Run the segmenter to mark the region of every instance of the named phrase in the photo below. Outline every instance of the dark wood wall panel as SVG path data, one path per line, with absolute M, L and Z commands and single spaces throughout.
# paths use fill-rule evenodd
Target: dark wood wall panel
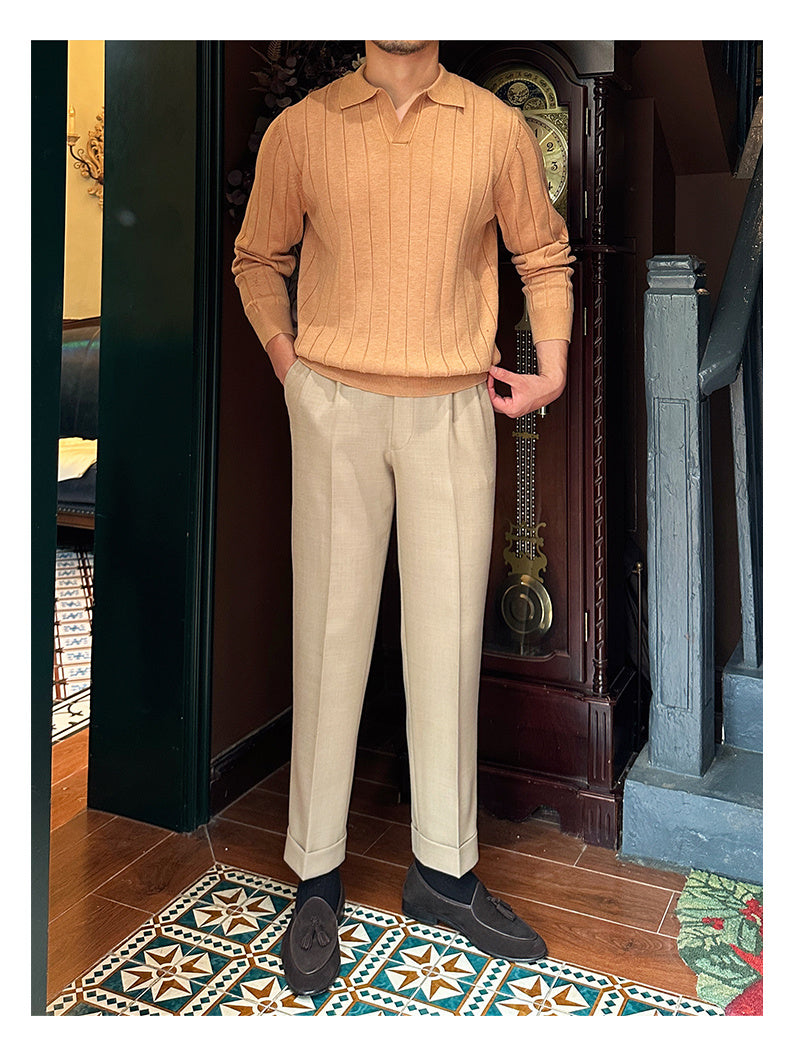
M 212 761 L 271 722 L 291 705 L 290 439 L 282 389 L 272 372 L 269 360 L 247 320 L 230 269 L 239 223 L 225 213 L 221 231 L 222 288 L 213 671 L 211 741 Z M 223 175 L 241 165 L 259 110 L 260 97 L 251 91 L 258 62 L 249 42 L 232 42 L 225 45 L 225 102 Z

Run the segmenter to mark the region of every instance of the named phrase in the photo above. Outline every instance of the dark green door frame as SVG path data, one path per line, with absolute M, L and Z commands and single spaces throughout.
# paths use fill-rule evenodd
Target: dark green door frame
M 107 42 L 106 47 L 105 155 L 102 322 L 89 781 L 88 806 L 180 831 L 192 830 L 208 819 L 211 634 L 219 296 L 219 130 L 221 123 L 221 49 L 217 44 L 186 41 Z
M 95 586 L 89 784 L 89 806 L 179 830 L 191 830 L 208 819 L 210 682 L 216 453 L 220 210 L 221 47 L 213 42 L 109 42 L 106 51 L 106 103 L 104 239 L 99 465 L 95 545 Z M 65 191 L 65 117 L 67 106 L 67 41 L 32 41 L 32 242 L 37 252 L 37 289 L 32 311 L 32 547 L 32 642 L 31 1013 L 40 1016 L 46 1009 L 54 595 Z
M 31 330 L 31 527 L 31 779 L 31 1013 L 36 1016 L 45 1012 L 46 992 L 51 776 L 51 761 L 57 477 L 63 295 L 65 184 L 65 148 L 67 97 L 67 45 L 65 41 L 31 41 L 32 104 L 31 113 L 32 167 L 31 243 L 36 251 L 36 291 L 32 301 Z

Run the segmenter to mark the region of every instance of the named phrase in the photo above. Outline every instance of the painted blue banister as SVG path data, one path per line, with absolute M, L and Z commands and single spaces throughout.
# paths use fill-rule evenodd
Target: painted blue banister
M 714 705 L 713 624 L 714 600 L 708 400 L 703 397 L 698 386 L 698 359 L 706 342 L 710 315 L 704 263 L 693 256 L 658 256 L 648 261 L 649 288 L 645 295 L 645 384 L 648 424 L 648 470 L 647 474 L 649 639 L 652 691 L 650 718 L 650 760 L 657 768 L 698 777 L 706 771 L 714 757 Z

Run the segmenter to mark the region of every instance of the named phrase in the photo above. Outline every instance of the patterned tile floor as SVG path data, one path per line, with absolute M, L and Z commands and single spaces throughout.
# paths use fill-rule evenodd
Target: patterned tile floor
M 284 983 L 280 960 L 280 943 L 293 907 L 294 887 L 217 863 L 159 914 L 53 1000 L 48 1008 L 48 1015 L 251 1016 L 273 1014 L 295 1016 L 391 1015 L 412 1016 L 628 1016 L 635 1015 L 704 1017 L 724 1015 L 716 1006 L 548 958 L 531 965 L 519 965 L 486 956 L 453 931 L 424 925 L 398 915 L 348 903 L 339 932 L 343 965 L 330 991 L 314 996 L 295 996 Z
M 53 709 L 52 741 L 57 742 L 87 726 L 89 722 L 91 662 L 91 632 L 93 593 L 93 553 L 91 549 L 66 547 L 57 549 L 55 593 Z

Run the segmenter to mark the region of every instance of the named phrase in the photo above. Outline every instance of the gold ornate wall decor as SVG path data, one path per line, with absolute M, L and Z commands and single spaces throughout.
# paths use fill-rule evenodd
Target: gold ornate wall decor
M 92 180 L 94 185 L 89 187 L 88 193 L 97 197 L 101 208 L 103 203 L 104 157 L 104 106 L 96 116 L 97 123 L 93 131 L 87 134 L 87 147 L 75 149 L 80 137 L 74 132 L 75 122 L 75 109 L 70 107 L 68 117 L 68 131 L 67 140 L 69 151 L 74 160 L 73 167 L 80 171 L 83 177 Z

